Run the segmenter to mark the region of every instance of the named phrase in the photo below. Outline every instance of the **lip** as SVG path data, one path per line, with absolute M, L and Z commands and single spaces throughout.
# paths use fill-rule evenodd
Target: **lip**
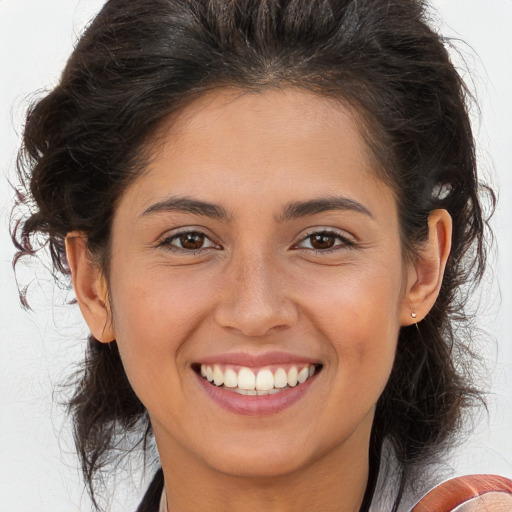
M 236 414 L 248 416 L 266 416 L 280 413 L 304 398 L 317 378 L 317 373 L 303 383 L 275 394 L 259 396 L 243 395 L 216 386 L 200 376 L 198 372 L 194 372 L 200 386 L 210 399 L 224 409 Z M 201 359 L 199 364 L 211 365 L 216 364 L 239 366 L 254 368 L 266 367 L 277 365 L 293 364 L 298 366 L 310 364 L 321 365 L 319 361 L 303 356 L 281 352 L 275 352 L 258 354 L 244 353 L 233 353 L 219 354 Z
M 316 379 L 317 375 L 315 375 L 302 384 L 292 388 L 286 389 L 276 394 L 260 396 L 243 395 L 215 386 L 194 372 L 201 387 L 214 402 L 221 407 L 235 414 L 250 416 L 266 416 L 279 413 L 287 409 L 303 398 L 310 389 L 311 385 Z
M 283 352 L 275 352 L 259 353 L 242 352 L 218 354 L 206 357 L 197 361 L 197 364 L 203 364 L 210 365 L 217 364 L 249 367 L 254 368 L 266 367 L 274 365 L 284 364 L 307 365 L 320 365 L 321 361 L 300 355 Z

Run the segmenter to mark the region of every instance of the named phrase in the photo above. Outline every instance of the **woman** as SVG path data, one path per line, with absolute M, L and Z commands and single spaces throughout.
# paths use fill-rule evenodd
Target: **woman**
M 78 448 L 93 497 L 95 476 L 122 435 L 134 431 L 145 441 L 154 434 L 162 465 L 139 510 L 356 510 L 397 510 L 406 503 L 421 465 L 444 449 L 458 429 L 463 409 L 479 396 L 456 368 L 466 353 L 465 341 L 455 335 L 465 323 L 463 285 L 480 279 L 485 266 L 484 225 L 464 88 L 438 36 L 424 23 L 421 2 L 397 1 L 109 1 L 83 36 L 64 71 L 60 84 L 29 112 L 20 167 L 37 207 L 15 232 L 21 255 L 33 253 L 32 236 L 43 233 L 49 243 L 56 271 L 71 275 L 78 303 L 91 332 L 86 369 L 72 402 Z

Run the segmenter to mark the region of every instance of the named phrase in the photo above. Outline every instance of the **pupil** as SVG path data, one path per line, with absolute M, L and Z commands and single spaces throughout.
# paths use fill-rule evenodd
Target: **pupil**
M 200 233 L 186 233 L 180 236 L 180 241 L 183 248 L 188 249 L 194 250 L 199 249 L 203 246 L 204 242 L 204 235 Z
M 312 236 L 311 242 L 312 246 L 316 249 L 328 249 L 334 247 L 334 237 L 329 234 L 318 234 Z

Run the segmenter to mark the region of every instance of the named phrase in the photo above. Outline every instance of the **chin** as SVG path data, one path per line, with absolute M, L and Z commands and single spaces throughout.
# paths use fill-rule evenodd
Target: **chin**
M 243 443 L 238 446 L 232 444 L 220 453 L 218 450 L 208 456 L 206 462 L 214 469 L 219 472 L 233 477 L 263 479 L 285 476 L 293 473 L 310 462 L 309 458 L 305 455 L 304 447 L 299 451 L 299 447 L 289 448 L 286 443 L 278 442 L 267 442 L 266 444 L 256 443 L 250 445 Z

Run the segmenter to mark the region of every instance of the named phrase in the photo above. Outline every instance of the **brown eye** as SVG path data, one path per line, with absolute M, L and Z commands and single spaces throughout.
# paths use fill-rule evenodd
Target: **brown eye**
M 310 236 L 310 243 L 313 248 L 319 250 L 323 250 L 332 248 L 335 244 L 338 237 L 330 233 L 319 233 Z
M 166 247 L 169 251 L 188 252 L 192 253 L 195 251 L 199 251 L 216 248 L 220 247 L 213 243 L 211 239 L 205 234 L 199 231 L 184 231 L 164 239 L 159 245 L 162 247 Z
M 336 231 L 317 231 L 306 236 L 298 245 L 298 248 L 321 252 L 329 252 L 349 248 L 353 248 L 357 245 L 351 239 Z
M 206 238 L 204 234 L 197 232 L 191 232 L 187 233 L 182 233 L 179 237 L 179 243 L 183 249 L 193 250 L 197 250 L 202 248 L 204 244 Z

